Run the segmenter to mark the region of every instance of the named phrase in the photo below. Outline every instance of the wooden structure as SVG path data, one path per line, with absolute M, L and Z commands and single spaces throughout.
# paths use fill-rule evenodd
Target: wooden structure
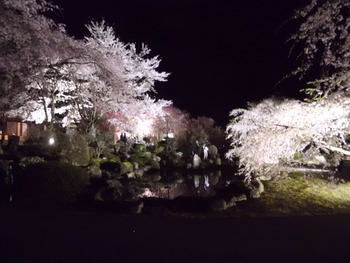
M 19 137 L 19 141 L 25 141 L 28 136 L 29 132 L 30 123 L 24 122 L 18 117 L 15 117 L 9 116 L 5 113 L 1 112 L 0 115 L 0 140 L 3 141 L 8 141 L 13 137 Z

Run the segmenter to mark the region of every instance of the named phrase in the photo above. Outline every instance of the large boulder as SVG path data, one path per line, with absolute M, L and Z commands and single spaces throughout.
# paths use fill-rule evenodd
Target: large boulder
M 251 189 L 250 192 L 250 198 L 259 198 L 264 191 L 264 186 L 260 179 L 258 178 L 257 178 L 253 181 L 252 181 L 250 186 L 248 187 Z
M 133 165 L 129 162 L 124 162 L 120 163 L 120 173 L 121 175 L 129 173 L 133 171 Z
M 101 179 L 102 177 L 102 173 L 101 169 L 100 169 L 96 167 L 90 166 L 88 169 L 88 170 L 90 177 L 90 178 L 95 179 Z
M 160 166 L 159 162 L 156 161 L 152 159 L 150 162 L 150 164 L 152 168 L 153 169 L 160 170 Z
M 201 158 L 196 154 L 194 154 L 192 168 L 199 168 L 201 163 Z
M 210 202 L 210 210 L 213 212 L 220 212 L 224 211 L 229 208 L 232 207 L 236 206 L 236 203 L 232 200 L 231 200 L 227 202 L 223 199 L 222 198 L 218 198 L 213 200 Z
M 143 176 L 144 172 L 144 170 L 142 169 L 137 169 L 133 171 L 135 172 L 134 173 L 137 178 L 141 178 Z
M 161 160 L 161 157 L 160 157 L 153 153 L 151 158 L 153 159 L 151 160 L 154 160 L 158 162 L 162 161 Z
M 246 201 L 247 200 L 247 196 L 244 194 L 240 194 L 242 195 L 232 197 L 231 201 L 236 202 Z
M 216 146 L 214 145 L 210 145 L 208 148 L 208 152 L 209 158 L 213 159 L 217 159 L 216 158 L 218 154 L 218 150 Z
M 215 165 L 216 165 L 220 166 L 222 163 L 220 156 L 219 158 L 218 156 L 215 160 Z
M 108 180 L 106 181 L 107 185 L 100 188 L 96 193 L 94 197 L 95 201 L 104 201 L 106 202 L 119 201 L 123 200 L 126 191 L 125 189 L 119 181 L 114 179 L 115 180 Z

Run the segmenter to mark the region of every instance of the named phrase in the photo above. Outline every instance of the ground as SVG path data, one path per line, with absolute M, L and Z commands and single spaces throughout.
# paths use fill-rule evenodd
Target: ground
M 250 200 L 249 202 L 239 203 L 238 207 L 228 211 L 223 215 L 230 216 L 289 216 L 320 215 L 350 214 L 350 183 L 342 183 L 330 181 L 326 178 L 312 177 L 304 177 L 299 175 L 294 177 L 290 176 L 285 178 L 264 182 L 265 187 L 265 191 L 259 199 Z
M 101 211 L 49 208 L 27 208 L 10 205 L 3 205 L 0 210 L 0 263 L 37 262 L 166 262 L 345 262 L 350 256 L 349 248 L 350 244 L 350 187 L 348 183 L 341 184 L 324 178 L 290 177 L 265 183 L 266 192 L 258 199 L 240 203 L 237 207 L 220 214 L 213 214 L 209 216 L 195 214 L 177 215 L 139 215 L 121 214 L 114 211 Z
M 0 259 L 1 263 L 38 262 L 159 262 L 341 262 L 350 256 L 349 246 L 350 242 L 350 215 L 319 216 L 277 217 L 204 218 L 181 219 L 167 217 L 163 218 L 126 216 L 110 213 L 90 213 L 74 211 L 49 210 L 34 211 L 9 209 L 0 213 Z

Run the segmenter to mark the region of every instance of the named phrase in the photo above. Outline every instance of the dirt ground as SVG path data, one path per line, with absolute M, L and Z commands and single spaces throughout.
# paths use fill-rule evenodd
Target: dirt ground
M 350 255 L 350 215 L 263 217 L 214 218 L 187 218 L 121 215 L 110 212 L 88 212 L 53 209 L 39 210 L 6 207 L 1 209 L 0 216 L 0 263 L 37 262 L 155 262 L 347 262 Z

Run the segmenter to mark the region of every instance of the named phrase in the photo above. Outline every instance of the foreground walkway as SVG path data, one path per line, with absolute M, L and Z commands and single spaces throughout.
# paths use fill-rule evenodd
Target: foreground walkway
M 24 211 L 17 209 L 2 209 L 0 213 L 0 262 L 4 263 L 21 262 L 86 262 L 199 262 L 348 262 L 350 258 L 350 215 L 297 217 L 279 218 L 235 218 L 213 219 L 187 219 L 123 216 L 111 213 L 97 213 L 53 210 L 49 211 Z

